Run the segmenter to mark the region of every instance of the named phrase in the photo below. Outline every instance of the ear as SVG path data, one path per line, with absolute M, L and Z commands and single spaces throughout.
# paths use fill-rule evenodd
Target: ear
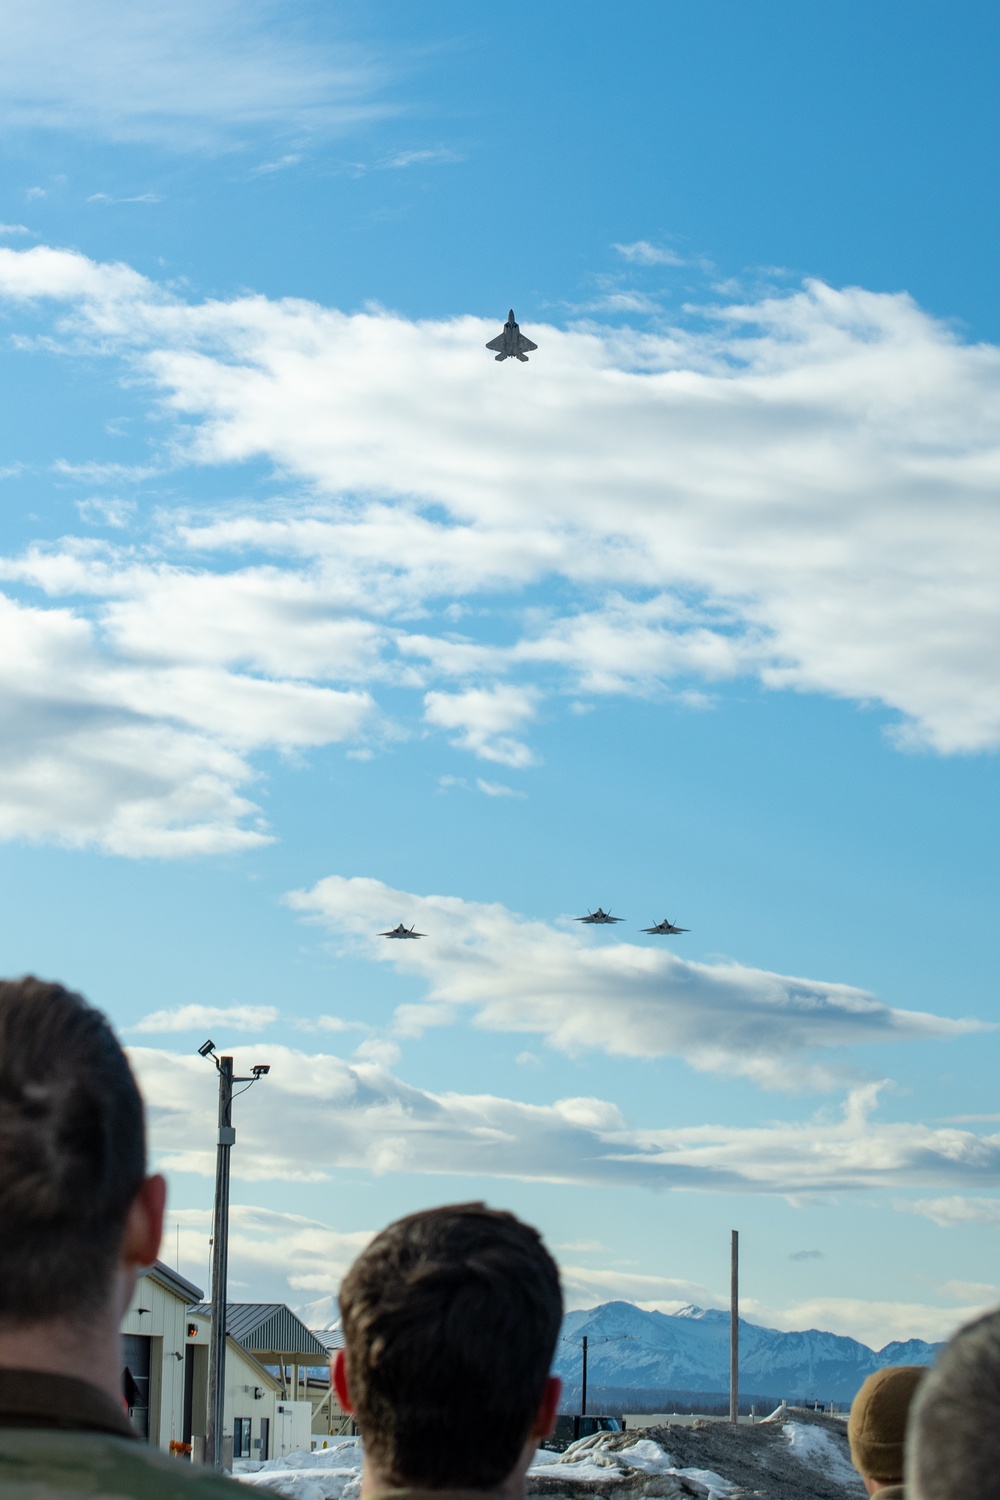
M 331 1377 L 338 1400 L 343 1410 L 348 1413 L 353 1415 L 354 1409 L 350 1396 L 347 1375 L 347 1367 L 345 1351 L 341 1349 L 336 1351 L 331 1362 Z
M 562 1393 L 562 1381 L 557 1377 L 549 1375 L 546 1381 L 538 1411 L 530 1434 L 530 1438 L 542 1440 L 550 1436 L 554 1431 L 560 1398 Z
M 150 1266 L 156 1261 L 162 1236 L 167 1190 L 165 1178 L 158 1174 L 145 1178 L 131 1203 L 126 1219 L 122 1248 L 122 1258 L 129 1269 Z

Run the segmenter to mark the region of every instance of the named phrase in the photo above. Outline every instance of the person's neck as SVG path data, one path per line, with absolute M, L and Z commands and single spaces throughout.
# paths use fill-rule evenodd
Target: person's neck
M 13 1329 L 0 1329 L 0 1369 L 15 1369 L 75 1378 L 98 1388 L 117 1401 L 121 1393 L 121 1343 L 116 1320 L 112 1316 L 85 1322 L 70 1320 L 27 1325 Z
M 456 1485 L 434 1490 L 435 1494 L 443 1497 L 451 1493 L 482 1496 L 484 1500 L 524 1500 L 526 1474 L 537 1448 L 537 1441 L 532 1439 L 526 1445 L 519 1461 L 512 1472 L 498 1485 L 488 1490 L 479 1490 L 470 1486 Z M 415 1483 L 404 1483 L 388 1478 L 366 1455 L 362 1475 L 362 1482 L 359 1500 L 374 1500 L 374 1497 L 395 1491 L 424 1491 L 429 1487 Z

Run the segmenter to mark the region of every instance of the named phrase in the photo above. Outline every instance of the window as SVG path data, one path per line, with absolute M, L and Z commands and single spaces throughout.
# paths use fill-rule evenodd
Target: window
M 236 1418 L 234 1422 L 234 1445 L 233 1454 L 234 1458 L 251 1458 L 251 1418 Z

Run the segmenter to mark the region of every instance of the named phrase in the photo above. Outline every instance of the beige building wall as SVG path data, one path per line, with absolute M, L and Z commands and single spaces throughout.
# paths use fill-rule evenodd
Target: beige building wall
M 295 1451 L 309 1451 L 311 1444 L 312 1405 L 309 1401 L 285 1399 L 280 1382 L 229 1336 L 227 1342 L 223 1446 L 223 1465 L 229 1469 L 233 1460 L 237 1421 L 249 1421 L 249 1450 L 239 1456 L 260 1458 L 266 1435 L 267 1458 L 280 1457 Z M 192 1407 L 192 1445 L 196 1459 L 203 1454 L 207 1407 L 207 1371 L 210 1319 L 202 1314 L 192 1313 L 187 1316 L 187 1344 L 193 1347 L 194 1383 Z
M 139 1335 L 150 1340 L 149 1437 L 150 1444 L 169 1451 L 171 1441 L 180 1442 L 182 1438 L 187 1306 L 195 1289 L 181 1279 L 173 1281 L 169 1268 L 154 1267 L 140 1277 L 121 1327 L 122 1333 Z

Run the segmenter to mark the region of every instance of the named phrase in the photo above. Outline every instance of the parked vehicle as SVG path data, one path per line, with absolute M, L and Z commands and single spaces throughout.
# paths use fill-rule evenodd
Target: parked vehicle
M 548 1448 L 562 1450 L 578 1439 L 590 1436 L 603 1431 L 618 1432 L 622 1430 L 622 1422 L 616 1417 L 605 1415 L 561 1414 L 557 1418 L 553 1435 L 542 1445 Z

